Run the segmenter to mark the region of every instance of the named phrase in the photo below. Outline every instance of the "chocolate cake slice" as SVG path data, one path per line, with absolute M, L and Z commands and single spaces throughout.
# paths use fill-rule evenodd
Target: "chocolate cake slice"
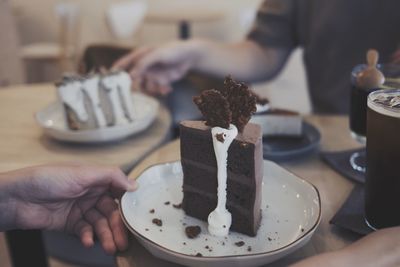
M 259 226 L 261 218 L 261 184 L 263 176 L 262 133 L 260 126 L 255 124 L 249 123 L 233 142 L 228 151 L 228 162 L 227 166 L 228 170 L 227 191 L 227 209 L 232 213 L 232 223 L 231 230 L 251 236 L 255 236 Z M 211 132 L 211 128 L 202 121 L 184 121 L 180 123 L 181 145 L 181 161 L 184 175 L 183 188 L 183 198 L 182 207 L 187 215 L 206 221 L 209 214 L 217 206 L 217 165 L 213 147 Z
M 184 177 L 183 182 L 183 198 L 182 207 L 186 214 L 208 222 L 208 230 L 211 235 L 224 236 L 231 230 L 252 236 L 257 234 L 261 218 L 261 185 L 263 176 L 262 155 L 262 135 L 261 126 L 254 124 L 247 124 L 251 116 L 256 110 L 256 98 L 245 84 L 234 81 L 231 77 L 227 77 L 224 84 L 224 88 L 220 90 L 205 90 L 201 95 L 194 98 L 194 102 L 199 108 L 205 118 L 205 121 L 184 121 L 180 123 L 181 145 L 181 159 Z

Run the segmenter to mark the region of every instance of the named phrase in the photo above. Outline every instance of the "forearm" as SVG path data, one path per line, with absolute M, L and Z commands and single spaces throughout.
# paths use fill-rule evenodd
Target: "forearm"
M 377 231 L 340 250 L 334 252 L 324 253 L 304 260 L 292 266 L 293 267 L 302 267 L 325 266 L 331 267 L 354 266 L 372 267 L 376 266 L 385 267 L 389 267 L 400 266 L 400 227 L 395 227 Z
M 254 42 L 247 40 L 237 43 L 227 44 L 201 40 L 193 40 L 193 44 L 199 52 L 198 59 L 194 67 L 195 70 L 205 73 L 221 77 L 230 74 L 239 80 L 248 81 L 254 81 L 267 80 L 273 78 L 282 68 L 286 60 L 290 53 L 290 49 L 270 48 L 263 48 Z

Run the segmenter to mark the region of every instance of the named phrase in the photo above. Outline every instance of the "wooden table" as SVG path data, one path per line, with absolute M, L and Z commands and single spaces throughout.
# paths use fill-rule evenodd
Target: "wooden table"
M 341 230 L 329 224 L 329 221 L 343 203 L 353 188 L 354 184 L 334 171 L 320 160 L 318 153 L 312 155 L 281 164 L 285 168 L 306 180 L 314 184 L 320 192 L 322 205 L 322 219 L 318 228 L 309 243 L 292 254 L 267 266 L 285 266 L 288 264 L 313 255 L 320 253 L 339 249 L 359 238 L 359 236 Z M 307 116 L 306 121 L 317 127 L 321 133 L 322 137 L 320 148 L 321 151 L 337 151 L 359 147 L 360 145 L 350 137 L 348 122 L 347 118 L 343 116 Z M 155 258 L 140 245 L 137 241 L 132 238 L 129 250 L 117 256 L 117 266 L 122 267 L 172 266 L 178 266 L 172 263 L 168 263 Z M 179 140 L 168 144 L 151 155 L 135 168 L 130 175 L 131 179 L 135 177 L 148 167 L 157 163 L 179 160 Z
M 0 172 L 24 167 L 32 165 L 70 161 L 76 161 L 94 164 L 120 165 L 134 163 L 141 159 L 151 151 L 161 145 L 166 139 L 170 133 L 171 121 L 170 113 L 162 105 L 155 121 L 146 131 L 120 141 L 107 144 L 88 145 L 65 143 L 54 140 L 44 135 L 34 118 L 34 114 L 45 107 L 56 99 L 56 91 L 53 85 L 49 84 L 42 84 L 40 85 L 21 86 L 9 87 L 4 89 L 0 89 L 0 120 L 1 124 L 0 137 Z
M 54 86 L 50 84 L 27 85 L 4 88 L 0 88 L 0 172 L 21 168 L 33 165 L 64 162 L 69 161 L 108 165 L 115 165 L 122 166 L 127 171 L 153 150 L 158 147 L 169 137 L 172 120 L 169 112 L 162 105 L 155 121 L 148 129 L 143 132 L 120 141 L 107 144 L 88 145 L 63 143 L 44 136 L 41 129 L 35 121 L 34 113 L 42 109 L 56 99 Z M 15 267 L 24 266 L 46 266 L 45 255 L 41 241 L 41 235 L 36 231 L 12 231 L 7 233 L 8 241 L 12 257 L 15 262 Z

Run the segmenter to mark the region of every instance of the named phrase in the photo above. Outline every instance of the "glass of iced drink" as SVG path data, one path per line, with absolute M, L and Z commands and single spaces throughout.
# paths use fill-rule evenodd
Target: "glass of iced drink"
M 400 89 L 392 90 L 388 89 L 386 90 L 379 90 L 371 93 L 368 97 L 367 122 L 367 162 L 365 194 L 365 214 L 367 223 L 371 228 L 376 229 L 400 225 L 400 214 L 399 210 L 400 198 L 400 167 L 396 164 L 400 163 Z
M 366 120 L 367 100 L 368 94 L 378 89 L 385 82 L 385 78 L 378 65 L 379 53 L 375 50 L 372 49 L 368 51 L 366 56 L 367 64 L 360 65 L 355 67 L 351 74 L 351 80 L 352 86 L 351 90 L 350 117 L 350 128 L 352 137 L 362 144 L 365 144 L 366 140 Z M 350 164 L 355 171 L 365 172 L 365 152 L 354 152 L 350 158 Z

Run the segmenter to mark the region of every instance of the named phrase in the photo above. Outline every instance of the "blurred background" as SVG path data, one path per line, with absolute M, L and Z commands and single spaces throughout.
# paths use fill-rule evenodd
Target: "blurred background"
M 57 1 L 53 0 L 1 0 L 0 28 L 2 33 L 1 52 L 0 70 L 9 71 L 8 78 L 1 81 L 0 85 L 25 82 L 29 83 L 50 82 L 57 80 L 63 71 L 74 71 L 85 50 L 90 45 L 104 44 L 128 47 L 135 47 L 143 45 L 157 45 L 180 38 L 182 22 L 189 16 L 190 38 L 207 38 L 227 42 L 231 42 L 242 39 L 251 28 L 258 7 L 262 0 L 171 0 L 167 1 L 157 0 L 104 0 L 100 1 L 86 0 Z M 291 59 L 281 75 L 273 83 L 253 85 L 260 94 L 270 97 L 277 107 L 289 107 L 304 113 L 310 113 L 310 107 L 302 61 L 302 51 L 296 50 L 292 55 Z M 288 98 L 300 100 L 289 104 Z
M 82 57 L 89 46 L 98 45 L 110 45 L 130 48 L 146 45 L 158 45 L 171 41 L 184 38 L 206 38 L 226 42 L 233 42 L 243 39 L 251 28 L 256 15 L 257 8 L 263 0 L 167 0 L 74 0 L 66 1 L 44 0 L 0 0 L 0 89 L 9 85 L 27 83 L 52 83 L 59 80 L 63 72 L 76 72 Z M 302 59 L 302 52 L 299 48 L 292 53 L 291 58 L 282 72 L 275 80 L 267 83 L 254 84 L 253 87 L 260 95 L 268 97 L 276 107 L 288 108 L 306 114 L 311 111 Z M 0 266 L 10 266 L 3 235 L 0 232 Z M 51 259 L 51 266 L 71 266 L 61 261 Z

